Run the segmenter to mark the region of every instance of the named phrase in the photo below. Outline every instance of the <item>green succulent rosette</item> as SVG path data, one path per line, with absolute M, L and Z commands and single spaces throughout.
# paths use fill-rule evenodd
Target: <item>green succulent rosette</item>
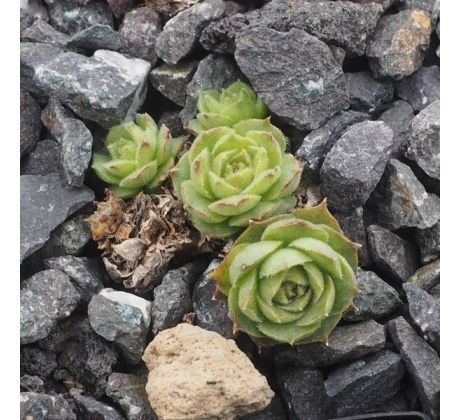
M 112 191 L 121 198 L 130 198 L 136 195 L 142 190 L 149 192 L 155 190 L 165 179 L 175 164 L 175 159 L 185 141 L 184 137 L 172 138 L 169 129 L 163 124 L 159 129 L 153 119 L 147 114 L 137 114 L 134 121 L 118 125 L 111 128 L 106 139 L 105 144 L 108 154 L 94 153 L 92 167 L 100 179 L 111 185 Z
M 195 227 L 203 233 L 215 237 L 228 237 L 240 232 L 248 225 L 250 220 L 258 220 L 288 211 L 295 203 L 293 193 L 300 183 L 301 167 L 293 156 L 285 153 L 286 140 L 281 131 L 270 123 L 270 118 L 262 120 L 252 119 L 240 121 L 232 127 L 219 127 L 202 132 L 194 141 L 189 151 L 182 156 L 177 166 L 171 173 L 175 193 L 182 202 L 189 214 Z
M 250 86 L 240 81 L 237 81 L 222 91 L 214 90 L 209 90 L 201 92 L 198 100 L 198 112 L 197 117 L 189 122 L 187 129 L 193 133 L 197 134 L 208 129 L 223 126 L 231 127 L 242 120 L 249 119 L 265 119 L 268 115 L 268 109 L 264 103 L 257 96 Z
M 236 241 L 233 248 L 223 261 L 210 275 L 217 283 L 219 293 L 227 297 L 229 308 L 233 317 L 235 330 L 244 331 L 260 344 L 287 343 L 291 345 L 325 341 L 344 313 L 351 305 L 357 292 L 355 276 L 357 268 L 357 245 L 344 236 L 335 218 L 329 213 L 325 201 L 316 207 L 297 209 L 289 214 L 276 216 L 264 221 L 252 223 Z

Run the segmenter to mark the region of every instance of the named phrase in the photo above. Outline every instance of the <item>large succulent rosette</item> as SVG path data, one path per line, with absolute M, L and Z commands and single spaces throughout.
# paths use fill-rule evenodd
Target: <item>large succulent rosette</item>
M 210 275 L 218 283 L 218 291 L 227 297 L 229 308 L 234 320 L 236 330 L 244 331 L 261 344 L 281 342 L 293 345 L 326 340 L 352 302 L 357 290 L 355 283 L 355 274 L 357 267 L 357 246 L 344 236 L 337 222 L 327 209 L 326 202 L 317 206 L 294 210 L 291 214 L 277 216 L 261 222 L 253 222 L 237 240 L 233 248 L 223 261 Z
M 250 220 L 259 220 L 277 214 L 284 213 L 296 203 L 293 194 L 300 181 L 301 169 L 299 164 L 292 155 L 285 153 L 286 141 L 281 131 L 270 123 L 269 118 L 263 120 L 250 119 L 242 121 L 231 127 L 218 127 L 203 132 L 196 138 L 188 152 L 183 155 L 177 166 L 172 172 L 172 176 L 175 193 L 183 203 L 197 229 L 210 236 L 219 237 L 228 237 L 241 231 L 248 225 Z
M 222 91 L 214 90 L 209 90 L 201 92 L 198 100 L 198 113 L 196 118 L 189 122 L 187 129 L 193 133 L 197 134 L 208 129 L 223 126 L 231 127 L 240 121 L 247 119 L 262 119 L 268 116 L 268 109 L 264 103 L 257 96 L 250 86 L 240 81 L 237 81 Z
M 108 154 L 94 153 L 92 167 L 100 179 L 111 185 L 112 191 L 121 198 L 131 198 L 143 190 L 152 192 L 165 180 L 175 163 L 175 159 L 186 138 L 172 138 L 169 129 L 163 124 L 159 129 L 153 119 L 147 114 L 137 114 L 134 121 L 115 126 L 109 131 L 105 144 Z

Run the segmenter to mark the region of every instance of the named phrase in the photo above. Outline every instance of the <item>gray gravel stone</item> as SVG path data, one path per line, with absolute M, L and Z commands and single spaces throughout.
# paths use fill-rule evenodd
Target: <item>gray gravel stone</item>
M 79 116 L 95 122 L 107 128 L 131 118 L 142 104 L 145 98 L 147 77 L 150 69 L 150 64 L 144 60 L 133 58 L 127 58 L 116 52 L 105 50 L 97 50 L 91 58 L 71 52 L 60 54 L 50 61 L 35 68 L 34 79 L 38 86 L 50 96 L 54 96 L 62 103 L 70 108 Z
M 409 102 L 416 112 L 420 111 L 431 103 L 440 99 L 440 71 L 439 66 L 432 66 L 428 67 L 422 67 L 412 75 L 401 80 L 396 85 L 397 96 Z
M 80 299 L 80 295 L 70 281 L 70 277 L 58 270 L 44 270 L 23 281 L 21 285 L 20 314 L 20 334 L 21 344 L 26 344 L 34 342 L 47 336 L 52 329 L 56 324 L 58 320 L 69 316 L 77 306 Z
M 93 260 L 83 257 L 78 257 L 67 255 L 44 260 L 44 264 L 46 268 L 57 269 L 67 274 L 77 290 L 80 294 L 83 302 L 88 303 L 92 297 L 103 289 L 103 272 L 97 260 Z
M 149 79 L 152 84 L 161 94 L 180 106 L 185 106 L 187 97 L 187 87 L 193 76 L 198 66 L 197 60 L 176 65 L 163 64 L 151 71 Z
M 147 381 L 147 377 L 143 377 L 131 374 L 118 373 L 114 373 L 109 376 L 106 390 L 106 394 L 116 403 L 122 408 L 127 420 L 150 420 L 157 419 L 151 408 L 145 390 L 145 386 Z
M 276 395 L 267 407 L 263 410 L 259 412 L 238 418 L 238 420 L 287 420 L 287 418 L 281 400 Z
M 78 188 L 73 188 L 69 187 L 61 176 L 55 172 L 44 176 L 36 175 L 23 175 L 20 177 L 21 207 L 20 214 L 21 224 L 20 229 L 21 253 L 20 257 L 21 261 L 42 247 L 49 238 L 51 232 L 65 220 L 69 216 L 80 208 L 94 199 L 94 193 L 86 187 Z
M 284 346 L 276 350 L 274 357 L 275 363 L 283 365 L 307 367 L 318 367 L 331 365 L 357 359 L 369 354 L 375 353 L 383 349 L 385 344 L 386 336 L 384 327 L 373 320 L 338 327 L 334 329 L 328 338 L 327 344 L 321 343 L 314 343 L 296 346 Z
M 22 346 L 20 354 L 20 367 L 21 373 L 25 373 L 31 375 L 36 375 L 42 378 L 47 378 L 57 366 L 56 356 L 55 353 L 50 351 L 41 349 L 35 346 Z
M 21 175 L 45 175 L 50 173 L 59 171 L 59 144 L 53 140 L 46 139 L 37 142 L 33 150 L 24 157 L 21 161 Z
M 439 352 L 440 348 L 440 301 L 413 283 L 406 283 L 402 286 L 406 294 L 409 307 L 409 312 L 412 320 L 421 336 Z
M 189 285 L 181 278 L 182 276 L 176 270 L 169 271 L 163 279 L 161 284 L 154 289 L 154 294 L 151 313 L 152 319 L 152 331 L 154 336 L 164 329 L 172 328 L 182 322 L 184 315 L 193 311 Z
M 431 288 L 429 292 L 431 296 L 432 296 L 439 300 L 440 298 L 440 284 L 436 284 L 438 285 L 433 286 L 433 288 Z
M 356 279 L 357 279 L 357 286 L 360 291 L 353 302 L 357 310 L 345 314 L 344 319 L 348 321 L 355 321 L 381 318 L 389 315 L 402 306 L 402 302 L 397 291 L 377 275 L 371 271 L 365 271 L 358 268 Z
M 429 264 L 422 267 L 415 272 L 406 282 L 416 284 L 420 288 L 428 292 L 434 287 L 440 283 L 440 259 L 434 261 Z
M 41 393 L 27 392 L 20 392 L 20 418 L 25 420 L 28 419 L 38 420 L 53 419 L 53 418 L 61 420 L 78 420 L 70 405 L 62 395 L 50 395 Z
M 417 391 L 418 396 L 426 413 L 435 418 L 439 418 L 440 402 L 440 362 L 439 357 L 433 349 L 422 339 L 416 333 L 403 317 L 398 317 L 387 324 L 389 333 L 393 341 L 398 348 L 407 369 Z
M 122 51 L 134 57 L 141 58 L 149 62 L 154 66 L 157 60 L 157 56 L 155 50 L 155 43 L 162 29 L 162 25 L 160 17 L 154 10 L 148 7 L 139 7 L 125 14 L 121 25 L 119 31 L 122 47 Z
M 43 43 L 60 47 L 64 47 L 67 43 L 69 39 L 67 35 L 55 29 L 45 21 L 38 19 L 33 24 L 23 31 L 21 33 L 21 41 L 32 42 L 38 42 Z
M 367 200 L 379 181 L 384 171 L 393 143 L 393 131 L 381 121 L 366 121 L 350 126 L 327 154 L 320 172 L 322 185 L 321 190 L 328 199 L 328 203 L 333 209 L 346 213 L 357 207 L 361 207 Z
M 363 414 L 374 411 L 375 407 L 391 399 L 399 391 L 400 385 L 400 381 L 405 371 L 403 363 L 399 355 L 388 350 L 384 350 L 376 354 L 366 358 L 338 368 L 330 374 L 324 384 L 326 389 L 327 395 L 332 398 L 337 407 L 337 415 L 341 416 Z
M 20 155 L 22 156 L 30 152 L 34 147 L 40 137 L 41 128 L 40 115 L 41 109 L 39 105 L 27 91 L 21 89 L 20 94 Z
M 20 378 L 20 385 L 21 391 L 31 392 L 38 393 L 44 393 L 45 391 L 45 387 L 44 382 L 40 377 L 36 376 L 26 375 L 22 375 Z
M 336 412 L 332 400 L 327 396 L 323 380 L 323 374 L 318 370 L 303 368 L 283 368 L 276 369 L 276 379 L 281 391 L 281 398 L 283 399 L 288 411 L 288 419 L 304 419 L 327 420 L 335 416 Z
M 173 137 L 177 137 L 187 135 L 182 122 L 179 110 L 175 110 L 171 111 L 167 111 L 163 112 L 158 121 L 158 125 L 160 126 L 163 124 L 167 126 L 170 131 Z
M 128 11 L 136 7 L 137 1 L 138 0 L 107 0 L 107 2 L 114 15 L 118 18 L 119 18 L 123 15 Z
M 377 217 L 379 224 L 394 230 L 406 227 L 416 227 L 422 229 L 431 227 L 438 222 L 440 215 L 440 198 L 434 194 L 427 193 L 423 185 L 416 177 L 409 166 L 395 159 L 391 159 L 387 165 L 383 176 L 373 194 L 372 199 L 376 206 Z
M 377 112 L 382 109 L 389 102 L 393 99 L 393 95 L 394 89 L 392 80 L 388 78 L 377 80 L 372 77 L 371 73 L 367 71 L 351 73 L 345 73 L 345 77 L 350 98 L 350 107 L 355 110 L 365 112 L 372 113 Z
M 225 56 L 210 54 L 201 60 L 193 77 L 187 87 L 187 94 L 186 105 L 180 115 L 184 126 L 197 114 L 197 102 L 200 91 L 212 89 L 222 89 L 227 87 L 241 77 L 241 72 L 232 60 Z
M 334 214 L 346 236 L 354 242 L 360 244 L 361 246 L 358 251 L 358 258 L 359 266 L 364 267 L 370 266 L 372 264 L 372 260 L 369 251 L 367 240 L 366 228 L 363 219 L 363 207 L 359 207 L 347 214 L 342 214 L 338 213 Z
M 402 5 L 403 9 L 420 9 L 426 11 L 431 17 L 433 22 L 435 22 L 439 15 L 440 9 L 440 0 L 403 0 Z
M 428 263 L 438 258 L 440 254 L 440 221 L 430 228 L 424 229 L 417 229 L 415 233 L 415 238 L 421 252 L 421 260 L 422 264 Z
M 304 139 L 301 145 L 295 155 L 298 160 L 306 163 L 304 168 L 313 173 L 318 174 L 325 157 L 330 150 L 348 127 L 355 124 L 369 119 L 368 115 L 364 113 L 353 111 L 344 111 L 334 116 L 319 128 L 310 132 Z
M 368 238 L 370 251 L 373 259 L 377 267 L 391 279 L 397 282 L 405 282 L 418 269 L 418 257 L 416 248 L 413 244 L 404 240 L 394 233 L 377 225 L 372 225 L 368 227 Z
M 440 180 L 440 101 L 435 101 L 420 112 L 413 120 L 410 128 L 408 149 L 406 153 L 406 157 L 417 162 L 418 166 L 429 176 Z
M 97 400 L 91 397 L 90 397 L 77 394 L 73 396 L 77 414 L 83 419 L 88 420 L 124 420 L 124 417 L 116 410 L 112 407 Z
M 238 4 L 231 1 L 215 0 L 205 0 L 179 13 L 167 21 L 161 33 L 157 38 L 155 49 L 158 56 L 165 62 L 169 64 L 176 64 L 196 50 L 199 45 L 199 38 L 204 27 L 211 22 L 235 13 L 239 11 L 240 7 Z
M 375 77 L 383 77 L 388 76 L 398 80 L 410 75 L 422 66 L 424 54 L 429 45 L 432 26 L 429 15 L 420 10 L 406 10 L 395 14 L 384 16 L 380 19 L 376 30 L 370 38 L 367 47 L 366 52 L 372 72 Z
M 228 306 L 224 303 L 218 300 L 213 300 L 213 296 L 216 289 L 216 283 L 206 275 L 216 268 L 220 261 L 215 259 L 211 263 L 205 272 L 196 283 L 194 288 L 192 300 L 193 308 L 196 316 L 195 320 L 195 324 L 207 330 L 214 331 L 220 334 L 226 338 L 234 338 L 232 321 L 229 315 Z
M 85 29 L 94 24 L 105 24 L 113 27 L 113 18 L 110 10 L 106 2 L 102 0 L 93 0 L 84 7 L 79 6 L 75 0 L 44 0 L 48 7 L 51 25 L 60 31 L 70 35 Z
M 140 362 L 144 349 L 147 335 L 151 319 L 151 302 L 126 292 L 116 291 L 112 289 L 104 289 L 97 295 L 93 296 L 88 306 L 88 315 L 91 326 L 95 332 L 107 340 L 114 343 L 121 351 L 127 363 L 134 365 Z
M 21 21 L 23 15 L 29 16 L 35 20 L 40 19 L 47 21 L 49 20 L 49 17 L 47 9 L 42 0 L 26 0 L 26 1 L 20 1 Z
M 402 100 L 398 100 L 393 102 L 389 108 L 380 115 L 379 119 L 387 124 L 393 131 L 394 137 L 395 139 L 402 134 L 407 132 L 409 130 L 412 120 L 414 116 L 414 112 L 412 106 L 408 103 Z
M 235 58 L 238 66 L 251 83 L 255 91 L 267 105 L 271 112 L 280 118 L 280 120 L 301 130 L 310 130 L 318 128 L 328 120 L 336 113 L 345 109 L 350 105 L 344 76 L 341 67 L 337 62 L 328 46 L 314 37 L 298 29 L 291 29 L 288 33 L 283 33 L 267 28 L 256 28 L 244 32 L 237 37 L 236 44 Z
M 117 51 L 121 48 L 120 34 L 111 27 L 111 26 L 103 24 L 95 24 L 78 32 L 71 36 L 67 43 L 67 47 L 77 47 L 92 51 L 100 49 L 105 49 Z
M 329 47 L 335 59 L 336 59 L 340 66 L 343 66 L 344 61 L 346 56 L 346 52 L 343 48 L 335 46 L 336 45 L 329 45 Z

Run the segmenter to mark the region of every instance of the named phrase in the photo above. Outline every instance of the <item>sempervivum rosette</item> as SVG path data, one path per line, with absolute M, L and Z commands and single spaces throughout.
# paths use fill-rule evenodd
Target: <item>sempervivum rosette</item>
M 175 163 L 175 159 L 186 138 L 172 138 L 169 129 L 163 124 L 159 129 L 153 119 L 147 114 L 137 114 L 134 121 L 115 126 L 109 132 L 105 143 L 108 154 L 94 153 L 92 167 L 98 176 L 104 181 L 112 185 L 113 192 L 121 198 L 131 198 L 143 190 L 151 192 L 165 180 Z
M 198 113 L 196 118 L 189 122 L 187 129 L 195 134 L 208 129 L 223 126 L 231 127 L 240 121 L 247 119 L 262 119 L 268 116 L 268 110 L 265 104 L 256 95 L 250 86 L 240 81 L 237 81 L 227 88 L 221 91 L 213 90 L 209 90 L 201 92 L 198 100 Z
M 258 220 L 286 211 L 296 203 L 293 194 L 300 181 L 301 169 L 299 164 L 292 155 L 285 153 L 286 141 L 281 131 L 271 124 L 269 118 L 263 120 L 252 119 L 242 121 L 231 127 L 219 127 L 204 131 L 196 138 L 188 152 L 183 155 L 177 166 L 172 172 L 172 176 L 175 193 L 182 202 L 190 215 L 193 223 L 201 232 L 214 237 L 227 237 L 237 233 L 247 226 L 250 220 Z
M 235 323 L 235 329 L 243 331 L 262 344 L 281 342 L 293 345 L 326 340 L 352 302 L 357 291 L 355 278 L 358 245 L 353 243 L 344 236 L 335 218 L 329 213 L 325 202 L 315 207 L 294 210 L 291 214 L 276 216 L 261 222 L 253 222 L 237 240 L 229 254 L 211 275 L 218 285 L 218 291 L 227 297 L 229 307 Z

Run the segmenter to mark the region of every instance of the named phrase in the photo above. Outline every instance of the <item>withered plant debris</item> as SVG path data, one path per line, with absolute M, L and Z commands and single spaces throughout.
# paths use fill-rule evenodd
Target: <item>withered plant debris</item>
M 210 240 L 195 229 L 188 221 L 181 203 L 165 188 L 162 194 L 152 195 L 141 193 L 126 203 L 110 191 L 106 190 L 106 201 L 96 203 L 97 211 L 87 219 L 91 226 L 92 235 L 102 253 L 102 259 L 111 278 L 118 282 L 122 282 L 126 288 L 133 288 L 140 293 L 144 293 L 150 290 L 160 283 L 163 277 L 175 261 L 183 263 L 200 254 L 217 250 L 222 244 Z
M 168 16 L 172 16 L 202 1 L 203 0 L 146 0 L 146 5 L 156 12 L 164 14 Z

